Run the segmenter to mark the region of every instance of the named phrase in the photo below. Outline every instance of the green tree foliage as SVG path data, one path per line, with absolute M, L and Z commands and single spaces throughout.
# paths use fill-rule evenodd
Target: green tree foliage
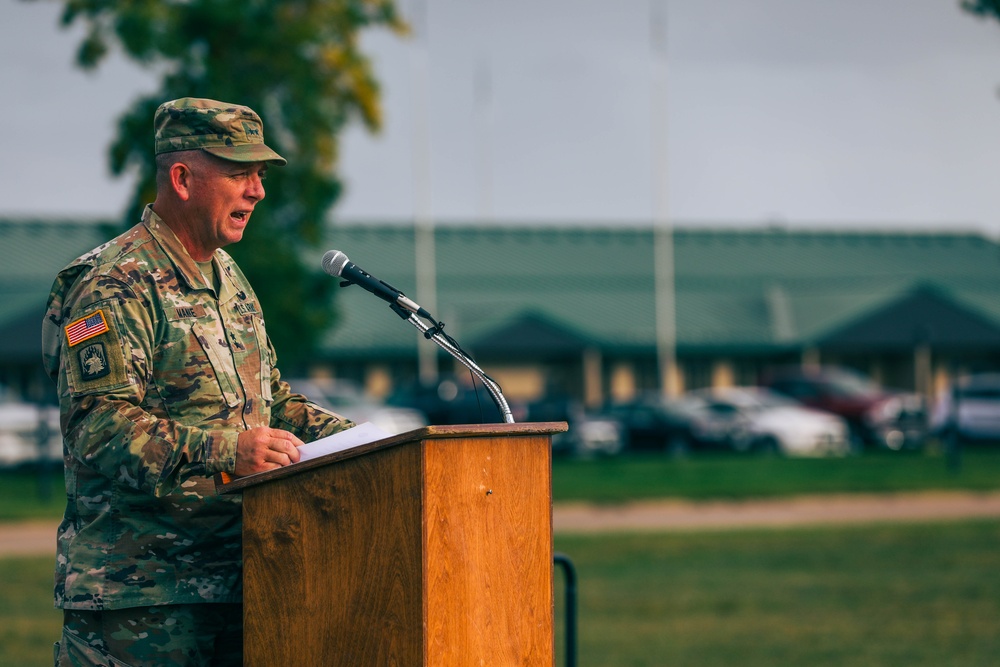
M 962 9 L 981 16 L 991 16 L 1000 20 L 1000 0 L 962 0 L 960 4 Z
M 135 169 L 140 178 L 124 220 L 128 226 L 137 221 L 143 206 L 155 197 L 152 125 L 155 108 L 164 101 L 186 96 L 203 97 L 248 105 L 264 117 L 266 142 L 288 159 L 288 166 L 269 170 L 265 203 L 258 207 L 242 241 L 229 248 L 259 295 L 283 368 L 298 370 L 316 348 L 320 336 L 334 323 L 333 292 L 337 284 L 316 267 L 305 267 L 301 259 L 304 250 L 319 243 L 324 220 L 342 190 L 336 171 L 338 134 L 349 121 L 359 120 L 372 132 L 380 127 L 379 89 L 369 60 L 358 47 L 360 29 L 385 26 L 401 34 L 406 30 L 392 0 L 64 0 L 63 26 L 84 22 L 87 32 L 77 51 L 77 64 L 86 69 L 96 68 L 116 43 L 131 58 L 162 75 L 159 91 L 138 100 L 120 117 L 117 134 L 110 149 L 110 166 L 116 176 Z

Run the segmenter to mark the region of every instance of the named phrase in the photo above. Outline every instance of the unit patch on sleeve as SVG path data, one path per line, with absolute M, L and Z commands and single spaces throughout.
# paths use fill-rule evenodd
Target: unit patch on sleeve
M 64 326 L 67 344 L 63 348 L 68 388 L 71 394 L 78 395 L 106 391 L 129 385 L 129 380 L 126 359 L 125 341 L 118 331 L 122 317 L 115 304 L 105 302 L 102 307 Z
M 111 369 L 104 344 L 100 342 L 87 345 L 77 352 L 82 381 L 92 381 L 107 376 Z
M 67 339 L 67 343 L 71 348 L 79 343 L 109 331 L 109 328 L 103 310 L 97 310 L 96 312 L 86 317 L 77 320 L 67 325 L 65 328 Z

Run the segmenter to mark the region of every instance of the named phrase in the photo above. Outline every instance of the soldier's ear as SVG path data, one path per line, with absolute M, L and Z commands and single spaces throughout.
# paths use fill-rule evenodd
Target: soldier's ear
M 169 181 L 178 198 L 186 202 L 191 196 L 191 185 L 192 173 L 189 167 L 182 162 L 176 162 L 170 167 L 169 176 Z

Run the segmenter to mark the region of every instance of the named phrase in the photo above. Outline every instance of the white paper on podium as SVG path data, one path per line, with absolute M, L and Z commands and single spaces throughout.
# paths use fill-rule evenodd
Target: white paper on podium
M 351 428 L 303 445 L 298 448 L 301 457 L 299 463 L 328 454 L 342 451 L 388 437 L 391 435 L 370 422 L 364 422 Z

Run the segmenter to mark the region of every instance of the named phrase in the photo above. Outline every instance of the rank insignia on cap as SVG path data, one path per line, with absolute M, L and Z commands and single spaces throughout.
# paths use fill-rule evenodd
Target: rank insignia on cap
M 103 310 L 99 310 L 94 313 L 71 323 L 65 327 L 68 345 L 71 347 L 79 343 L 109 331 Z

